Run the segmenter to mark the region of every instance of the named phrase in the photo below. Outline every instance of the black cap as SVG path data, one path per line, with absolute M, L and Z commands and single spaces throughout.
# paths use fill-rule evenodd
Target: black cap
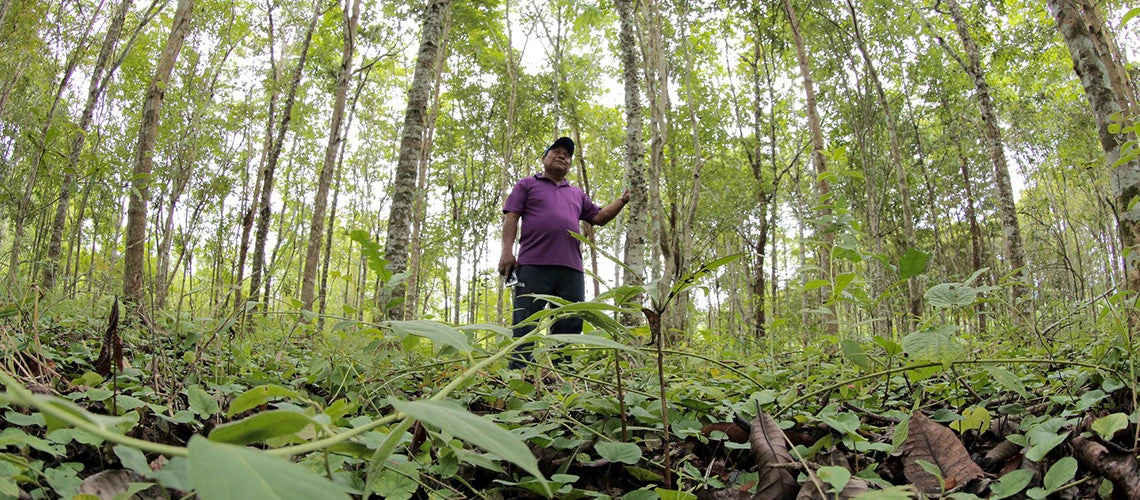
M 565 148 L 572 157 L 575 149 L 575 144 L 570 138 L 566 137 L 560 137 L 544 151 L 543 156 L 544 156 L 552 149 L 559 147 Z

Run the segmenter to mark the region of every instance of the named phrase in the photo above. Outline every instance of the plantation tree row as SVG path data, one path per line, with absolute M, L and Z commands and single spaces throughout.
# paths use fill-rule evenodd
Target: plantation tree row
M 594 245 L 586 265 L 606 283 L 590 285 L 596 294 L 613 285 L 655 283 L 664 290 L 705 262 L 734 253 L 746 255 L 675 303 L 664 321 L 671 343 L 704 329 L 746 340 L 774 330 L 895 334 L 913 331 L 928 307 L 926 289 L 944 281 L 986 291 L 987 301 L 965 310 L 975 330 L 998 322 L 1030 335 L 1069 306 L 1117 288 L 1140 289 L 1140 256 L 1127 250 L 1140 240 L 1140 172 L 1131 120 L 1139 113 L 1136 65 L 1140 39 L 1127 2 L 1068 0 L 990 2 L 762 1 L 576 0 L 451 2 L 178 0 L 3 0 L 0 11 L 0 174 L 3 179 L 3 299 L 11 304 L 37 296 L 84 305 L 115 294 L 160 323 L 183 314 L 223 317 L 235 313 L 307 310 L 333 316 L 371 319 L 425 317 L 455 322 L 504 322 L 509 302 L 491 263 L 503 199 L 517 178 L 536 172 L 542 148 L 556 136 L 569 135 L 579 144 L 570 179 L 599 201 L 629 190 L 633 198 L 613 231 L 583 232 Z M 620 256 L 626 268 L 615 267 L 605 255 Z

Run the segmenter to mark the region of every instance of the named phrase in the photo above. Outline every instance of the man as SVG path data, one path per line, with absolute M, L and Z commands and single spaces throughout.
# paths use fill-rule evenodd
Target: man
M 629 201 L 628 190 L 604 208 L 596 206 L 582 190 L 566 181 L 575 146 L 571 139 L 561 136 L 542 155 L 543 172 L 520 180 L 507 198 L 503 211 L 502 248 L 498 269 L 499 275 L 508 276 L 513 272 L 517 282 L 514 292 L 513 324 L 517 325 L 547 305 L 546 301 L 526 296 L 530 294 L 554 295 L 573 302 L 584 301 L 585 285 L 580 242 L 568 233 L 580 231 L 580 220 L 600 226 L 615 218 Z M 564 318 L 553 325 L 551 333 L 582 333 L 582 318 Z M 519 368 L 532 359 L 529 349 L 511 358 L 510 368 Z M 516 326 L 513 333 L 516 339 L 533 332 L 534 326 Z M 519 232 L 520 218 L 522 226 L 518 257 L 514 253 L 514 244 Z

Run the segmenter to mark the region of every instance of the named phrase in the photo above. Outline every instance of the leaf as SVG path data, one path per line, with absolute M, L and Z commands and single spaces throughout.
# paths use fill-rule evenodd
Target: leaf
M 471 352 L 473 349 L 468 342 L 466 336 L 456 328 L 439 322 L 426 320 L 412 320 L 408 321 L 390 321 L 385 324 L 401 337 L 413 335 L 431 340 L 440 345 L 450 346 L 461 352 Z
M 203 417 L 210 417 L 219 411 L 219 405 L 215 398 L 195 384 L 187 389 L 187 393 L 190 409 L 195 413 Z
M 835 277 L 835 286 L 832 291 L 831 298 L 832 300 L 836 300 L 842 293 L 855 279 L 855 273 L 841 273 Z
M 904 255 L 900 259 L 899 266 L 900 280 L 906 280 L 912 277 L 922 274 L 926 271 L 928 262 L 932 255 L 913 248 L 908 248 Z
M 246 447 L 213 442 L 198 435 L 190 439 L 188 457 L 189 475 L 196 489 L 198 497 L 204 500 L 223 499 L 297 499 L 323 498 L 348 499 L 349 497 L 341 488 L 324 477 L 301 465 Z
M 915 361 L 939 362 L 946 365 L 958 360 L 964 355 L 965 349 L 962 345 L 958 343 L 946 332 L 947 328 L 921 331 L 912 333 L 903 338 L 902 343 L 903 351 Z
M 209 437 L 210 441 L 243 445 L 247 444 L 263 442 L 276 437 L 291 435 L 296 433 L 313 423 L 311 418 L 298 412 L 287 410 L 271 410 L 252 415 L 239 421 L 225 424 L 214 428 L 210 433 Z
M 299 394 L 295 391 L 281 386 L 270 384 L 252 387 L 240 395 L 231 402 L 226 415 L 228 417 L 238 414 L 266 403 L 271 398 L 281 397 L 282 398 L 299 398 Z
M 472 443 L 516 465 L 537 478 L 545 479 L 538 467 L 537 461 L 526 445 L 515 435 L 491 421 L 481 418 L 450 402 L 425 400 L 406 402 L 389 397 L 389 402 L 396 410 L 422 422 L 444 430 L 456 437 Z
M 1034 476 L 1034 471 L 1026 469 L 1017 469 L 1003 476 L 996 482 L 990 485 L 992 495 L 989 500 L 997 500 L 1015 495 L 1025 489 L 1030 483 Z
M 942 494 L 942 487 L 937 477 L 924 469 L 920 462 L 925 461 L 937 467 L 948 484 L 964 484 L 968 481 L 984 474 L 980 467 L 972 461 L 968 452 L 953 431 L 935 422 L 921 412 L 912 412 L 908 429 L 908 437 L 900 449 L 905 452 L 904 467 L 904 476 L 921 491 L 929 495 Z
M 1010 371 L 999 366 L 985 365 L 983 367 L 991 377 L 995 381 L 1002 386 L 1017 393 L 1024 398 L 1029 399 L 1029 395 L 1020 379 Z
M 987 409 L 979 406 L 967 409 L 963 413 L 963 419 L 949 423 L 951 428 L 961 433 L 971 430 L 977 430 L 979 434 L 984 433 L 989 429 L 992 418 Z
M 1118 28 L 1119 29 L 1123 28 L 1124 25 L 1137 16 L 1140 15 L 1140 7 L 1134 7 L 1127 12 L 1123 17 Z
M 843 339 L 840 343 L 845 356 L 863 371 L 869 371 L 871 367 L 866 352 L 861 345 L 856 342 L 849 339 Z
M 599 442 L 594 447 L 600 457 L 609 461 L 634 465 L 638 463 L 642 457 L 642 450 L 636 444 L 615 442 Z
M 1110 441 L 1118 431 L 1125 429 L 1128 425 L 1128 416 L 1124 413 L 1115 413 L 1099 418 L 1092 423 L 1091 428 L 1101 436 L 1106 441 Z
M 832 486 L 833 491 L 842 491 L 846 486 L 852 477 L 850 471 L 843 467 L 835 466 L 825 466 L 816 471 L 820 479 Z
M 785 469 L 773 467 L 777 464 L 794 463 L 782 432 L 775 420 L 765 412 L 760 411 L 752 423 L 749 439 L 753 455 L 758 466 L 758 476 L 755 499 L 769 499 L 776 500 L 786 498 L 795 494 L 799 489 L 798 483 L 789 471 Z
M 540 341 L 548 341 L 560 344 L 578 344 L 629 351 L 635 351 L 635 349 L 610 339 L 598 336 L 586 334 L 551 334 L 540 337 Z
M 1051 493 L 1059 490 L 1075 477 L 1077 469 L 1077 460 L 1071 456 L 1066 456 L 1057 461 L 1046 473 L 1043 479 L 1043 486 Z
M 971 306 L 977 298 L 977 290 L 971 287 L 957 283 L 941 283 L 931 288 L 925 293 L 925 297 L 930 305 L 940 308 L 958 308 Z

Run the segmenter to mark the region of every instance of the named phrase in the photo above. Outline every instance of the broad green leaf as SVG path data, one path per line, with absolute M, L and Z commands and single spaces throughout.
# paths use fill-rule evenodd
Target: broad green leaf
M 398 463 L 390 465 L 383 470 L 373 484 L 371 491 L 380 497 L 389 500 L 406 500 L 412 498 L 419 488 L 418 477 L 418 465 L 414 462 L 410 462 L 400 456 L 395 456 L 394 459 L 398 459 Z
M 260 412 L 238 421 L 225 424 L 214 428 L 210 433 L 209 437 L 211 441 L 241 445 L 262 442 L 277 437 L 291 435 L 296 433 L 313 423 L 311 418 L 298 412 L 286 410 L 271 410 L 264 412 Z
M 986 432 L 989 428 L 991 423 L 991 415 L 986 408 L 978 406 L 963 411 L 963 419 L 949 423 L 949 427 L 961 433 L 971 430 L 977 430 L 979 434 Z
M 992 365 L 984 365 L 984 368 L 994 381 L 1006 388 L 1015 392 L 1024 398 L 1029 399 L 1029 395 L 1020 379 L 1010 371 L 1001 367 Z
M 925 297 L 930 305 L 940 308 L 956 308 L 967 307 L 973 304 L 977 297 L 977 290 L 972 287 L 956 283 L 941 283 L 931 288 L 926 292 Z
M 862 493 L 855 497 L 854 500 L 909 500 L 919 496 L 912 486 L 907 485 L 905 486 L 894 486 L 881 490 L 873 490 Z
M 654 490 L 659 496 L 661 500 L 697 500 L 697 496 L 691 493 L 681 491 L 662 488 L 654 488 Z
M 1134 7 L 1127 12 L 1123 17 L 1118 29 L 1123 27 L 1126 24 L 1132 19 L 1139 15 L 1140 15 L 1140 7 Z
M 486 331 L 494 333 L 507 338 L 513 338 L 513 329 L 499 325 L 489 324 L 468 324 L 456 327 L 460 330 L 465 332 Z
M 1065 441 L 1069 433 L 1067 432 L 1058 435 L 1046 432 L 1038 433 L 1030 432 L 1028 436 L 1029 440 L 1029 446 L 1025 452 L 1025 458 L 1035 462 L 1041 461 L 1051 450 Z
M 901 258 L 899 264 L 899 268 L 900 280 L 906 280 L 910 278 L 921 274 L 925 272 L 931 255 L 913 248 L 909 248 Z
M 299 397 L 297 392 L 287 388 L 276 385 L 269 384 L 251 388 L 240 395 L 232 401 L 226 414 L 227 418 L 237 414 L 260 406 L 266 403 L 269 399 L 278 397 L 294 399 Z
M 965 348 L 942 330 L 929 330 L 912 333 L 903 338 L 902 343 L 903 351 L 915 361 L 925 361 L 940 362 L 945 365 L 958 360 L 964 355 Z
M 391 321 L 387 323 L 398 336 L 402 337 L 413 335 L 431 340 L 439 345 L 451 346 L 461 352 L 471 352 L 473 349 L 468 342 L 466 336 L 456 328 L 439 322 L 426 320 L 412 320 L 408 321 Z
M 634 351 L 635 349 L 610 339 L 598 336 L 586 334 L 550 334 L 539 338 L 543 341 L 548 341 L 560 344 L 578 344 L 629 351 Z
M 875 336 L 871 339 L 886 351 L 888 357 L 892 357 L 902 352 L 902 348 L 901 345 L 894 341 L 880 336 Z
M 1091 428 L 1101 436 L 1106 441 L 1110 441 L 1118 431 L 1125 429 L 1128 425 L 1128 416 L 1124 413 L 1115 413 L 1099 418 L 1092 423 Z
M 609 442 L 600 442 L 595 445 L 595 449 L 600 457 L 612 462 L 618 462 L 633 465 L 637 464 L 642 457 L 642 452 L 639 446 L 631 443 Z
M 209 417 L 218 412 L 219 407 L 216 399 L 197 385 L 188 388 L 187 393 L 190 409 L 195 413 L 203 417 Z
M 134 498 L 136 494 L 137 494 L 154 486 L 154 483 L 145 483 L 131 482 L 126 491 L 117 494 L 113 496 L 113 500 L 128 500 Z
M 123 466 L 145 477 L 146 473 L 152 472 L 144 454 L 139 450 L 135 448 L 123 445 L 116 445 L 113 449 L 114 453 L 118 456 Z
M 214 442 L 199 436 L 195 436 L 190 439 L 188 457 L 189 475 L 196 489 L 198 497 L 204 500 L 227 499 L 348 499 L 349 497 L 341 488 L 324 477 L 299 464 L 246 447 Z
M 1034 476 L 1034 471 L 1026 469 L 1018 469 L 1007 474 L 991 485 L 991 500 L 997 500 L 1015 495 L 1025 489 L 1030 483 Z
M 836 300 L 842 293 L 855 279 L 855 273 L 841 273 L 835 277 L 835 286 L 832 291 L 832 300 Z
M 805 283 L 803 287 L 804 291 L 809 291 L 824 287 L 829 285 L 831 283 L 827 280 L 823 279 L 814 279 Z
M 851 478 L 851 473 L 846 468 L 838 466 L 826 466 L 819 468 L 816 472 L 820 479 L 834 487 L 831 491 L 840 492 L 846 487 Z
M 1057 491 L 1074 478 L 1077 470 L 1077 462 L 1075 458 L 1071 456 L 1066 456 L 1057 461 L 1048 471 L 1043 478 L 1043 487 L 1051 492 Z
M 871 367 L 868 356 L 862 346 L 856 342 L 849 339 L 843 339 L 840 343 L 845 356 L 863 371 L 869 371 Z
M 537 461 L 529 449 L 518 437 L 494 423 L 475 415 L 451 402 L 424 400 L 410 402 L 389 398 L 389 402 L 396 410 L 424 423 L 441 429 L 517 465 L 525 471 L 538 478 L 545 479 L 538 467 Z

